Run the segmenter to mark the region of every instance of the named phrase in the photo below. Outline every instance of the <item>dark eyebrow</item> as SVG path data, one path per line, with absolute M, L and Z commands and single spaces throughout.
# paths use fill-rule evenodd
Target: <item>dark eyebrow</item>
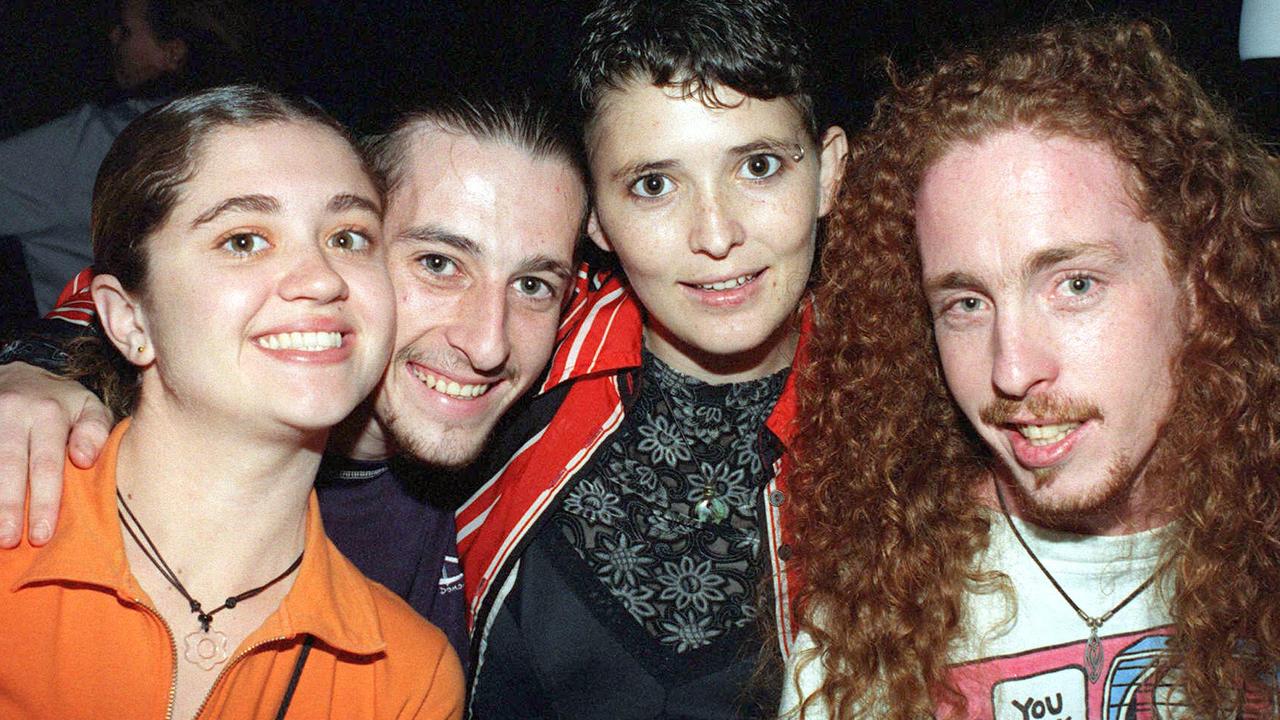
M 562 280 L 566 280 L 572 277 L 573 273 L 571 268 L 567 264 L 549 256 L 540 254 L 525 259 L 520 266 L 518 272 L 523 273 L 546 272 L 552 273 Z
M 483 257 L 484 249 L 472 239 L 433 225 L 424 225 L 406 229 L 397 234 L 393 241 L 444 245 L 474 257 Z M 572 278 L 573 272 L 569 265 L 550 256 L 540 254 L 525 258 L 516 271 L 520 274 L 542 272 L 549 272 L 561 279 Z
M 626 180 L 644 175 L 651 174 L 678 166 L 679 162 L 675 160 L 663 160 L 659 161 L 643 161 L 629 164 L 613 172 L 610 177 L 615 181 Z
M 380 217 L 382 213 L 381 207 L 372 200 L 364 196 L 351 193 L 343 193 L 334 196 L 329 202 L 328 211 L 336 213 L 354 209 L 362 209 Z
M 1097 255 L 1110 262 L 1120 263 L 1125 258 L 1113 242 L 1078 241 L 1044 249 L 1029 258 L 1024 267 L 1023 274 L 1023 282 L 1061 263 L 1070 261 L 1085 255 Z
M 729 155 L 746 155 L 764 152 L 792 155 L 796 154 L 795 148 L 802 146 L 797 142 L 784 139 L 766 136 L 752 142 L 730 148 Z
M 281 210 L 280 201 L 271 196 L 254 194 L 229 198 L 220 202 L 197 216 L 190 225 L 193 229 L 210 222 L 223 213 L 239 211 L 240 212 L 277 213 Z M 366 210 L 374 215 L 381 216 L 381 210 L 378 204 L 363 196 L 351 193 L 342 193 L 331 198 L 327 208 L 329 212 L 337 213 L 356 208 Z
M 767 152 L 790 155 L 795 153 L 794 148 L 801 146 L 799 142 L 770 136 L 765 136 L 751 142 L 729 148 L 727 154 L 731 156 L 739 156 Z M 613 172 L 610 177 L 615 181 L 625 180 L 670 169 L 679 165 L 677 160 L 662 160 L 660 161 L 643 161 L 629 164 Z
M 280 211 L 280 203 L 276 198 L 265 195 L 255 194 L 234 197 L 226 199 L 201 213 L 192 222 L 190 228 L 194 229 L 211 221 L 221 214 L 233 211 L 268 213 L 275 213 Z
M 924 285 L 924 293 L 929 296 L 941 291 L 962 289 L 979 290 L 984 288 L 984 284 L 971 274 L 962 272 L 950 272 L 936 278 L 925 280 Z
M 397 234 L 393 240 L 398 241 L 425 244 L 442 244 L 472 256 L 479 256 L 483 254 L 481 247 L 473 240 L 465 236 L 454 233 L 433 225 L 424 225 L 406 229 Z

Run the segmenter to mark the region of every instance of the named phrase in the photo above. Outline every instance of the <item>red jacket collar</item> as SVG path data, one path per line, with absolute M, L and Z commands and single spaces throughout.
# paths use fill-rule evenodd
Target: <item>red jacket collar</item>
M 594 269 L 584 263 L 578 268 L 572 295 L 561 322 L 547 378 L 536 392 L 544 393 L 564 383 L 597 374 L 612 374 L 640 367 L 643 338 L 644 312 L 620 272 Z M 767 427 L 786 447 L 790 447 L 797 408 L 796 384 L 798 371 L 807 365 L 809 339 L 812 329 L 812 304 L 806 298 L 801 311 L 801 332 L 793 365 L 778 402 L 766 423 Z

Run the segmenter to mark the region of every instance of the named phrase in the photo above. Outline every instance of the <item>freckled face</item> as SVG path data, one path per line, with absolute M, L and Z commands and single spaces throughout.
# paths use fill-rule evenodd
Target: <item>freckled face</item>
M 1142 509 L 1143 471 L 1173 401 L 1172 363 L 1183 341 L 1178 290 L 1164 262 L 1165 242 L 1155 225 L 1140 219 L 1125 189 L 1125 171 L 1106 148 L 1065 137 L 1044 138 L 1022 130 L 995 134 L 978 143 L 955 146 L 926 171 L 916 199 L 916 220 L 926 291 L 932 309 L 937 342 L 948 386 L 965 415 L 1003 462 L 1017 507 L 1048 524 L 1074 525 L 1100 531 Z
M 842 130 L 831 128 L 818 148 L 809 137 L 798 112 L 784 99 L 761 101 L 722 87 L 716 90 L 724 108 L 709 108 L 696 98 L 683 98 L 671 89 L 635 82 L 607 94 L 588 140 L 596 204 L 589 229 L 596 244 L 617 254 L 631 286 L 648 313 L 646 343 L 657 356 L 683 372 L 717 382 L 764 376 L 788 365 L 794 352 L 795 335 L 786 323 L 803 296 L 813 261 L 816 219 L 828 212 L 846 147 Z
M 148 240 L 147 284 L 143 303 L 150 362 L 144 373 L 141 402 L 197 408 L 213 428 L 228 424 L 245 429 L 258 424 L 305 429 L 328 428 L 342 419 L 371 391 L 387 363 L 395 311 L 381 243 L 380 207 L 377 194 L 353 149 L 331 129 L 310 123 L 287 122 L 216 129 L 203 143 L 193 177 L 180 188 L 181 198 L 164 224 Z

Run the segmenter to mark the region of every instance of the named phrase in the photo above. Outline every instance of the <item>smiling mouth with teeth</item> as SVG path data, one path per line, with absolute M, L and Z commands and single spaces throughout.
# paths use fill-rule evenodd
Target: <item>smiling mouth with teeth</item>
M 410 365 L 410 370 L 416 378 L 430 389 L 453 398 L 471 400 L 484 394 L 493 386 L 489 383 L 481 384 L 460 384 L 456 382 L 438 378 L 432 374 L 421 371 L 418 367 Z
M 757 272 L 740 276 L 730 279 L 708 284 L 697 284 L 693 286 L 699 289 L 706 291 L 722 291 L 735 289 L 747 284 L 756 278 L 760 274 Z
M 1081 422 L 1070 422 L 1050 425 L 1019 425 L 1015 428 L 1031 445 L 1037 447 L 1051 445 L 1061 441 L 1082 424 Z
M 262 336 L 256 339 L 257 344 L 264 348 L 274 350 L 291 350 L 307 352 L 318 352 L 335 348 L 341 347 L 343 343 L 341 332 L 287 332 Z

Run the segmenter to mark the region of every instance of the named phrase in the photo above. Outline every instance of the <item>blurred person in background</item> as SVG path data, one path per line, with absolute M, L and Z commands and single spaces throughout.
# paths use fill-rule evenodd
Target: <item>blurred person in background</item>
M 314 482 L 330 428 L 348 415 L 379 382 L 392 348 L 396 313 L 381 229 L 386 190 L 339 123 L 305 99 L 289 99 L 247 84 L 189 94 L 145 114 L 123 131 L 104 158 L 92 201 L 95 276 L 90 287 L 109 346 L 82 341 L 69 349 L 80 372 L 92 376 L 121 420 L 92 468 L 69 467 L 64 532 L 43 547 L 26 544 L 0 558 L 0 632 L 8 649 L 0 665 L 0 718 L 104 717 L 251 718 L 319 718 L 461 718 L 463 672 L 446 638 L 389 589 L 363 576 L 326 536 Z
M 113 77 L 119 91 L 114 102 L 87 102 L 68 114 L 0 142 L 0 237 L 7 237 L 19 244 L 36 306 L 25 310 L 28 317 L 51 310 L 63 285 L 92 259 L 89 228 L 92 187 L 100 164 L 113 140 L 132 119 L 168 98 L 181 93 L 248 78 L 249 72 L 238 45 L 244 34 L 244 18 L 238 7 L 228 2 L 198 2 L 194 0 L 122 0 L 116 25 L 111 30 Z M 11 276 L 20 271 L 13 267 L 5 280 L 11 296 L 24 282 Z M 20 297 L 5 297 L 6 315 L 14 315 L 13 305 L 22 304 Z

